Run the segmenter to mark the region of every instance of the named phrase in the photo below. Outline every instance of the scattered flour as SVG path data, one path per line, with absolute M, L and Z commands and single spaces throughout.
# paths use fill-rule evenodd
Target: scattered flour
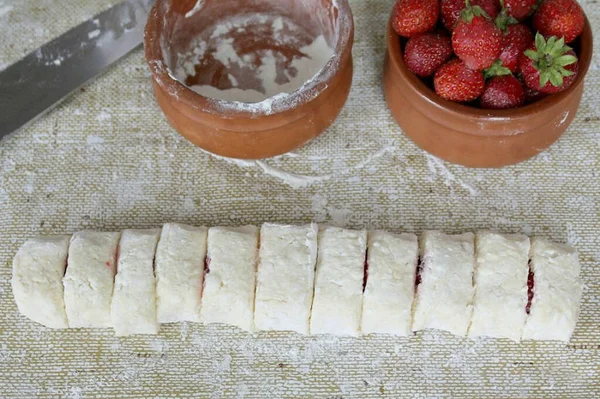
M 450 187 L 454 183 L 456 183 L 464 189 L 468 191 L 471 196 L 478 196 L 479 192 L 476 188 L 469 184 L 465 182 L 453 174 L 444 164 L 441 160 L 436 157 L 426 153 L 427 165 L 432 175 L 434 176 L 438 175 L 443 178 L 446 185 Z
M 91 135 L 89 136 L 88 136 L 86 141 L 88 146 L 99 145 L 97 144 L 102 144 L 104 143 L 104 139 L 103 138 L 98 136 Z
M 99 36 L 101 33 L 100 29 L 97 29 L 88 33 L 88 37 L 89 39 L 93 39 Z
M 281 170 L 273 167 L 267 164 L 263 161 L 255 161 L 258 166 L 267 174 L 280 179 L 284 183 L 296 189 L 312 185 L 312 184 L 325 181 L 331 179 L 332 175 L 314 176 L 301 175 L 296 173 L 286 172 Z
M 12 11 L 13 7 L 12 5 L 6 5 L 2 3 L 0 3 L 0 17 L 2 17 Z
M 191 17 L 200 10 L 203 6 L 203 0 L 198 0 L 192 9 L 185 14 L 185 18 L 189 18 Z
M 108 113 L 104 110 L 103 110 L 96 116 L 96 120 L 100 122 L 103 122 L 108 120 L 112 118 L 111 114 Z

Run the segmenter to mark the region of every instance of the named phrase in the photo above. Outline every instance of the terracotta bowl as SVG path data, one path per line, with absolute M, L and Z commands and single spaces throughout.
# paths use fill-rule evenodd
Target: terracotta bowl
M 350 90 L 353 70 L 351 53 L 354 33 L 353 17 L 347 0 L 315 0 L 310 2 L 293 0 L 250 0 L 242 2 L 233 0 L 181 0 L 157 0 L 151 12 L 146 26 L 144 41 L 146 58 L 151 70 L 156 99 L 168 120 L 176 130 L 194 144 L 212 153 L 227 157 L 246 159 L 258 159 L 279 155 L 300 147 L 324 132 L 335 120 L 346 101 Z M 259 23 L 228 32 L 238 54 L 251 54 L 257 51 L 271 50 L 284 55 L 290 61 L 299 48 L 310 43 L 322 34 L 334 53 L 321 71 L 301 87 L 288 95 L 279 95 L 256 104 L 219 100 L 200 95 L 173 77 L 173 67 L 177 62 L 178 55 L 193 48 L 193 40 L 199 38 L 209 40 L 216 29 L 224 27 L 219 22 L 258 13 L 281 17 L 293 24 L 289 41 L 282 43 L 273 40 L 274 25 L 272 19 L 263 25 Z M 195 75 L 188 78 L 186 84 L 207 84 L 223 90 L 231 83 L 212 54 L 203 59 L 201 66 L 196 66 Z M 245 89 L 242 85 L 252 83 L 242 81 L 239 87 Z
M 584 31 L 575 46 L 579 56 L 579 74 L 572 86 L 565 91 L 545 98 L 537 102 L 513 110 L 485 110 L 444 100 L 408 69 L 403 62 L 403 54 L 399 37 L 393 29 L 390 20 L 387 36 L 387 51 L 384 66 L 383 86 L 387 103 L 392 114 L 405 133 L 422 149 L 442 159 L 465 166 L 486 168 L 501 167 L 518 163 L 530 158 L 545 150 L 564 133 L 574 118 L 580 103 L 584 87 L 584 78 L 590 65 L 592 56 L 592 37 L 591 28 L 586 18 Z

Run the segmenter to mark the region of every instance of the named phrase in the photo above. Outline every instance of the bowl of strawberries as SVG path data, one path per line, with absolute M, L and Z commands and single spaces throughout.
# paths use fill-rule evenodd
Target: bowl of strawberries
M 545 150 L 565 132 L 575 116 L 583 94 L 584 78 L 591 63 L 593 43 L 590 24 L 577 0 L 453 0 L 397 0 L 389 22 L 383 84 L 388 107 L 401 128 L 419 147 L 447 161 L 471 167 L 501 167 L 518 163 L 530 158 Z

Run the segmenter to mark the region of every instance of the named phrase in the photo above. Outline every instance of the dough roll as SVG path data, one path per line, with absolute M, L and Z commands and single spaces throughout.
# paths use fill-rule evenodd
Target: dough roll
M 412 234 L 377 231 L 367 232 L 313 224 L 295 226 L 266 223 L 260 229 L 256 226 L 208 228 L 167 223 L 162 229 L 126 230 L 121 234 L 85 231 L 63 236 L 42 237 L 26 241 L 15 255 L 11 283 L 17 307 L 24 316 L 49 328 L 113 328 L 116 335 L 157 334 L 161 323 L 187 322 L 231 325 L 245 331 L 286 331 L 304 334 L 326 334 L 354 337 L 373 334 L 404 336 L 423 329 L 438 329 L 460 336 L 523 340 L 548 340 L 569 341 L 576 327 L 582 293 L 579 258 L 576 249 L 544 239 L 485 231 L 455 235 L 434 231 L 424 232 L 419 240 Z M 532 299 L 528 305 L 528 274 L 533 276 Z

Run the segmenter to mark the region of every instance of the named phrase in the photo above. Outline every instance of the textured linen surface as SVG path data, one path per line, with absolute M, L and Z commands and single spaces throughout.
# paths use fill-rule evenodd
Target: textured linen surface
M 403 135 L 385 107 L 381 86 L 385 26 L 393 0 L 351 0 L 356 22 L 355 73 L 351 96 L 337 122 L 322 136 L 298 152 L 260 163 L 229 161 L 209 155 L 189 144 L 170 128 L 153 99 L 148 71 L 140 48 L 37 122 L 0 141 L 0 398 L 196 397 L 209 398 L 600 398 L 600 164 L 600 7 L 595 0 L 586 0 L 582 4 L 595 30 L 596 50 L 579 114 L 564 137 L 549 151 L 523 164 L 498 170 L 473 170 L 446 163 L 422 152 Z M 111 330 L 50 331 L 19 316 L 10 287 L 12 257 L 25 239 L 41 234 L 70 233 L 83 229 L 111 230 L 160 226 L 163 222 L 185 222 L 198 225 L 235 225 L 266 222 L 306 223 L 312 220 L 350 227 L 419 232 L 427 228 L 459 233 L 485 227 L 540 236 L 575 245 L 581 254 L 584 289 L 580 319 L 571 343 L 514 343 L 504 340 L 456 338 L 441 332 L 420 332 L 410 339 L 381 336 L 360 338 L 304 337 L 290 333 L 246 334 L 234 328 L 183 324 L 163 326 L 158 336 L 116 338 Z M 45 42 L 112 5 L 111 1 L 71 0 L 0 0 L 0 67 L 6 67 Z

